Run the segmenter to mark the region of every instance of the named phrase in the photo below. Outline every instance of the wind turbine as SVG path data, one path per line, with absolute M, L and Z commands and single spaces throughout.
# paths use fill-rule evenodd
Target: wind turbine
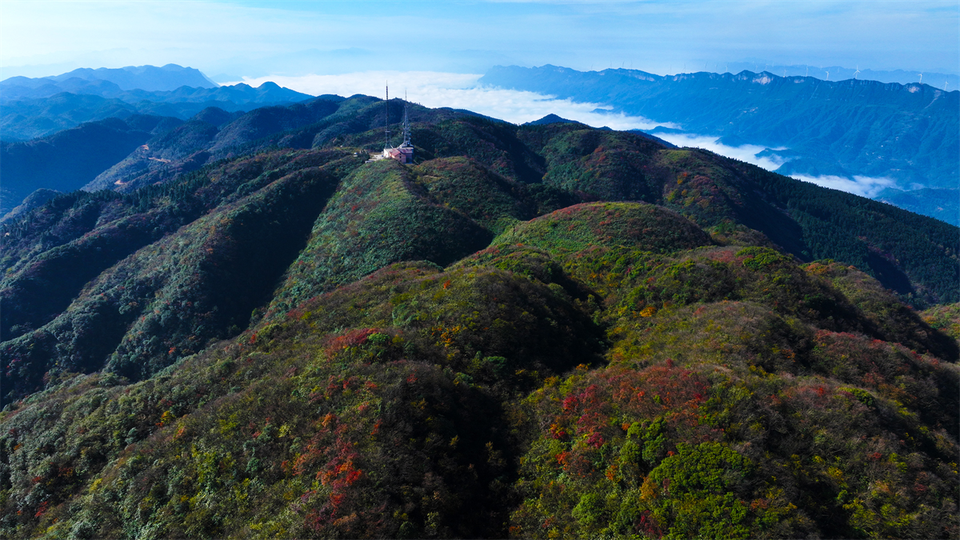
M 858 65 L 857 68 L 854 74 L 854 77 L 856 81 L 858 75 L 860 72 Z
M 947 89 L 948 81 L 945 81 L 944 87 L 944 91 L 948 90 Z
M 920 73 L 919 76 L 919 84 L 922 84 L 922 77 L 923 73 Z
M 826 71 L 826 78 L 825 80 L 829 81 L 829 71 Z

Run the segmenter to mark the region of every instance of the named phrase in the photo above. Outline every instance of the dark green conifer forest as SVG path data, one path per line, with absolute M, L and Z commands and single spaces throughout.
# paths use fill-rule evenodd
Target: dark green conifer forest
M 568 123 L 519 126 L 459 111 L 409 106 L 416 162 L 366 161 L 383 147 L 384 102 L 360 96 L 253 112 L 219 128 L 216 138 L 172 137 L 170 166 L 137 167 L 132 156 L 114 173 L 125 189 L 64 194 L 0 226 L 0 400 L 0 532 L 4 538 L 952 538 L 960 535 L 960 258 L 958 228 L 892 206 L 804 183 L 702 150 L 668 148 L 651 138 Z M 404 103 L 392 100 L 391 119 L 400 119 Z M 295 121 L 296 111 L 310 111 L 309 121 Z

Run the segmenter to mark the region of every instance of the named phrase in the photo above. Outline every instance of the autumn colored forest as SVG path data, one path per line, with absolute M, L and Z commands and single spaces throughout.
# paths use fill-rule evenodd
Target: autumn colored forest
M 416 163 L 366 160 L 383 146 L 384 110 L 399 120 L 405 103 L 360 97 L 260 109 L 241 116 L 206 113 L 147 144 L 164 162 L 136 152 L 101 179 L 117 189 L 60 195 L 0 227 L 0 399 L 0 531 L 5 538 L 797 538 L 950 538 L 960 536 L 960 259 L 958 228 L 867 199 L 807 184 L 698 149 L 675 148 L 643 135 L 595 129 L 575 123 L 518 126 L 460 111 L 409 106 Z

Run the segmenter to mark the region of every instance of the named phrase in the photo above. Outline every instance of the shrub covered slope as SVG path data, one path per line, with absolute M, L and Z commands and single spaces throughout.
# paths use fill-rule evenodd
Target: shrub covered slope
M 10 538 L 191 537 L 615 537 L 953 537 L 959 533 L 957 456 L 960 449 L 957 228 L 871 201 L 798 182 L 699 150 L 669 149 L 638 136 L 566 124 L 520 127 L 462 113 L 411 107 L 418 163 L 363 162 L 380 142 L 383 103 L 359 97 L 341 102 L 318 122 L 237 145 L 195 171 L 151 169 L 161 182 L 127 192 L 78 193 L 59 197 L 2 228 L 2 410 L 0 417 L 0 530 Z

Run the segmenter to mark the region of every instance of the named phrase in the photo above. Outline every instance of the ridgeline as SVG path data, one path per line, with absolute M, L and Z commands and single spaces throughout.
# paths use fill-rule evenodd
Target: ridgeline
M 416 163 L 366 160 L 383 146 L 384 102 L 360 96 L 262 109 L 237 117 L 209 114 L 154 144 L 110 171 L 103 184 L 115 190 L 66 193 L 23 213 L 0 226 L 0 344 L 3 411 L 0 420 L 0 529 L 6 537 L 314 537 L 467 538 L 490 537 L 954 537 L 959 533 L 957 452 L 960 448 L 960 236 L 956 227 L 874 201 L 800 182 L 701 150 L 671 148 L 645 137 L 564 122 L 519 126 L 457 111 L 409 106 Z M 395 122 L 405 104 L 395 99 L 387 105 Z

